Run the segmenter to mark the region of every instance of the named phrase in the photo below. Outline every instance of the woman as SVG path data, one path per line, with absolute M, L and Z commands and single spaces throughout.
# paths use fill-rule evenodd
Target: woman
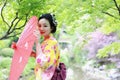
M 55 33 L 56 31 L 57 23 L 55 21 L 54 15 L 53 15 L 49 13 L 47 14 L 45 14 L 41 15 L 39 19 L 38 20 L 38 31 L 35 31 L 35 35 L 36 35 L 38 39 L 36 43 L 36 56 L 34 52 L 32 52 L 31 56 L 36 57 L 36 63 L 35 70 L 36 80 L 51 80 L 52 77 L 54 73 L 56 67 L 59 63 L 59 50 L 57 40 L 53 37 L 52 33 Z M 43 42 L 42 42 L 40 46 L 39 40 L 42 35 L 44 38 Z
M 31 57 L 35 57 L 36 59 L 36 63 L 35 70 L 36 80 L 51 80 L 52 77 L 54 73 L 56 67 L 59 63 L 59 57 L 60 57 L 58 45 L 57 40 L 53 37 L 52 33 L 55 33 L 56 31 L 57 24 L 55 20 L 54 15 L 53 15 L 49 13 L 45 14 L 44 14 L 39 17 L 38 21 L 38 25 L 37 29 L 34 33 L 37 38 L 36 45 L 36 53 L 34 52 L 31 53 Z M 42 35 L 44 38 L 43 42 L 40 44 L 39 40 Z M 14 42 L 11 47 L 14 48 L 16 48 L 16 44 Z

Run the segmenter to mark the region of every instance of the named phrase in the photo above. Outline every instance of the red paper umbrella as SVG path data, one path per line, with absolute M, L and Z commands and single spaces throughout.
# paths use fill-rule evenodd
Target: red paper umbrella
M 14 49 L 14 54 L 12 60 L 11 67 L 10 71 L 9 80 L 18 80 L 20 75 L 23 71 L 25 66 L 28 61 L 28 59 L 31 53 L 32 49 L 33 46 L 36 39 L 36 37 L 33 33 L 35 29 L 36 31 L 36 25 L 37 27 L 38 20 L 36 16 L 33 16 L 27 23 L 24 30 L 21 34 L 21 35 L 16 45 L 16 47 L 18 48 Z

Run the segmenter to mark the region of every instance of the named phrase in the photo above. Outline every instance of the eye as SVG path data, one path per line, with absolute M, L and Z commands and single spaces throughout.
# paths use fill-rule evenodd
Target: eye
M 44 25 L 44 27 L 49 27 L 46 25 Z
M 48 27 L 46 25 L 43 27 Z

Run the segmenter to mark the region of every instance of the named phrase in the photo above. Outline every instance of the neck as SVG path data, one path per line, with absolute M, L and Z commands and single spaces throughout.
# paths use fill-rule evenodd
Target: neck
M 50 35 L 46 36 L 44 36 L 44 40 L 51 38 L 50 37 Z

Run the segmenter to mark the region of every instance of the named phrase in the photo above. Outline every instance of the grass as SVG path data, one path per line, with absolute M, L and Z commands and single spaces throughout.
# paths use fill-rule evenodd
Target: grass
M 7 57 L 12 57 L 13 55 L 13 51 L 14 53 L 13 49 L 9 48 L 4 48 L 0 50 L 0 56 Z

